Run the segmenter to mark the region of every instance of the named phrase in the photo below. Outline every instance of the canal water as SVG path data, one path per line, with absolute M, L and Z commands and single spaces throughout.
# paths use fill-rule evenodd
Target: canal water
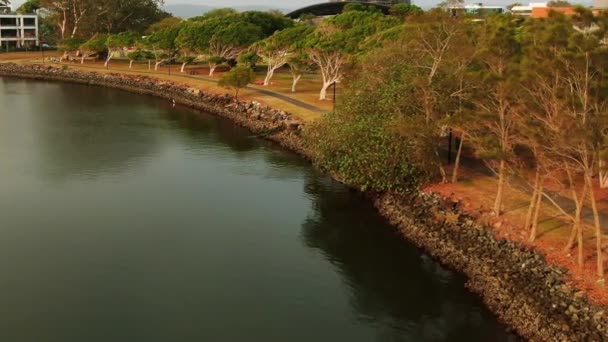
M 509 341 L 514 340 L 484 307 L 479 299 L 465 290 L 463 277 L 441 266 L 400 238 L 374 210 L 369 202 L 318 172 L 296 155 L 256 138 L 227 120 L 170 105 L 167 101 L 99 87 L 0 78 L 0 341 L 21 342 L 352 341 Z

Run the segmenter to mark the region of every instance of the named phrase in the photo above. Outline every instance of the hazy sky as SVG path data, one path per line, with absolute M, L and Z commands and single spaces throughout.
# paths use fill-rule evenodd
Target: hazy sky
M 219 7 L 225 7 L 249 5 L 263 5 L 281 8 L 297 8 L 305 5 L 325 2 L 325 0 L 165 0 L 165 4 L 198 4 Z M 434 4 L 441 0 L 413 0 L 413 3 L 422 6 L 426 6 Z M 13 7 L 16 7 L 21 4 L 24 0 L 13 0 Z M 497 2 L 499 0 L 484 1 L 489 4 Z

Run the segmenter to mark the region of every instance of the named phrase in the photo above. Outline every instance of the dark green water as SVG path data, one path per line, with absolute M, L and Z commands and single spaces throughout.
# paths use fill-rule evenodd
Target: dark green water
M 463 289 L 464 278 L 442 267 L 402 240 L 375 212 L 368 202 L 318 172 L 293 154 L 251 137 L 249 133 L 225 120 L 172 106 L 161 100 L 101 88 L 0 78 L 0 341 L 17 342 L 324 341 L 512 341 L 477 298 Z

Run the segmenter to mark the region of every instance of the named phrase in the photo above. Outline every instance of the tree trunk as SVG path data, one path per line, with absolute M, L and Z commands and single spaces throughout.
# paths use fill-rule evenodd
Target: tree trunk
M 109 63 L 112 58 L 112 54 L 110 52 L 104 64 L 105 67 L 108 67 Z
M 453 183 L 457 183 L 458 179 L 458 174 L 461 158 L 465 137 L 465 133 L 463 131 L 462 133 L 457 153 L 453 170 L 452 171 L 452 175 L 451 182 Z
M 212 77 L 213 77 L 215 69 L 216 69 L 217 65 L 218 64 L 212 63 L 209 64 L 210 69 L 209 76 Z
M 151 60 L 148 60 L 148 69 L 150 72 L 151 68 Z
M 593 182 L 589 173 L 585 174 L 585 179 L 587 183 L 589 188 L 590 200 L 592 208 L 594 220 L 594 224 L 596 240 L 596 247 L 597 269 L 597 274 L 599 279 L 603 281 L 604 275 L 603 259 L 602 242 L 602 237 L 601 224 L 598 210 L 594 192 L 593 187 Z
M 85 56 L 86 55 L 82 55 L 81 60 L 81 64 L 84 64 Z
M 582 192 L 579 198 L 576 192 L 573 181 L 570 173 L 568 172 L 573 194 L 573 199 L 576 206 L 575 215 L 573 219 L 573 230 L 572 232 L 565 250 L 567 252 L 572 248 L 575 238 L 577 243 L 577 262 L 579 267 L 582 268 L 584 262 L 583 237 L 583 226 L 581 222 L 581 216 L 584 205 L 585 197 L 587 193 L 587 183 L 585 180 Z
M 538 190 L 537 194 L 536 205 L 533 218 L 531 231 L 530 236 L 530 242 L 534 242 L 536 240 L 537 236 L 539 218 L 542 201 L 542 194 L 543 192 L 542 185 Z
M 297 84 L 301 78 L 303 76 L 301 75 L 291 75 L 293 76 L 293 80 L 291 90 L 294 94 L 296 92 L 296 88 Z
M 581 223 L 581 211 L 583 210 L 577 210 L 576 216 L 575 219 L 575 225 L 577 228 L 577 243 L 578 255 L 577 260 L 579 268 L 583 267 L 584 260 L 583 237 L 583 226 Z
M 498 174 L 499 179 L 498 180 L 498 186 L 494 206 L 494 212 L 497 217 L 501 215 L 503 195 L 504 191 L 504 186 L 506 179 L 506 163 L 503 159 L 500 162 Z
M 269 66 L 268 65 L 268 70 L 266 76 L 264 80 L 264 86 L 268 86 L 269 85 L 272 78 L 274 74 L 275 69 Z
M 577 228 L 575 223 L 573 221 L 573 223 L 570 235 L 568 239 L 568 241 L 564 249 L 564 252 L 569 253 L 569 252 L 574 246 L 574 242 L 575 244 L 577 230 L 575 229 Z
M 531 228 L 532 227 L 532 223 L 533 217 L 535 211 L 537 200 L 537 190 L 536 186 L 535 186 L 531 197 L 528 209 L 524 226 L 524 229 L 527 230 Z
M 180 72 L 183 73 L 185 72 L 185 68 L 188 63 L 189 62 L 183 62 L 181 68 Z
M 157 71 L 158 71 L 159 66 L 164 62 L 162 60 L 155 63 L 155 65 L 154 70 Z
M 132 67 L 134 60 L 130 60 L 129 63 L 129 69 L 132 69 Z
M 532 196 L 530 200 L 530 204 L 528 210 L 524 227 L 525 230 L 529 229 L 532 225 L 532 219 L 534 214 L 534 210 L 536 205 L 537 200 L 537 196 L 538 196 L 542 195 L 538 193 L 540 180 L 540 168 L 537 167 L 536 171 L 535 182 L 534 180 L 533 191 Z
M 324 81 L 320 94 L 319 100 L 326 100 L 327 98 L 327 92 L 328 88 L 335 82 L 332 82 Z

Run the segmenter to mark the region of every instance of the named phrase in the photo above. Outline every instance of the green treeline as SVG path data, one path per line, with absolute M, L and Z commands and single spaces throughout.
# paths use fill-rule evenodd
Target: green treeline
M 450 17 L 441 11 L 433 11 L 407 18 L 405 23 L 381 33 L 379 43 L 354 59 L 346 80 L 346 89 L 337 110 L 308 129 L 308 142 L 318 165 L 349 183 L 376 191 L 406 191 L 425 181 L 457 182 L 462 146 L 474 150 L 475 163 L 484 164 L 494 171 L 498 180 L 494 208 L 495 215 L 501 215 L 504 190 L 510 177 L 515 176 L 532 188 L 526 222 L 531 242 L 536 239 L 541 200 L 548 197 L 547 184 L 556 185 L 574 201 L 575 208 L 573 212 L 554 204 L 573 225 L 566 252 L 578 245 L 578 265 L 583 266 L 583 208 L 589 208 L 593 213 L 598 277 L 603 280 L 602 227 L 596 201 L 598 188 L 608 186 L 605 162 L 608 156 L 608 15 L 594 16 L 588 9 L 578 8 L 572 18 L 555 12 L 547 19 L 520 19 L 505 15 L 488 16 L 482 21 Z M 440 156 L 446 156 L 447 135 L 451 132 L 460 140 L 455 166 L 449 175 Z

